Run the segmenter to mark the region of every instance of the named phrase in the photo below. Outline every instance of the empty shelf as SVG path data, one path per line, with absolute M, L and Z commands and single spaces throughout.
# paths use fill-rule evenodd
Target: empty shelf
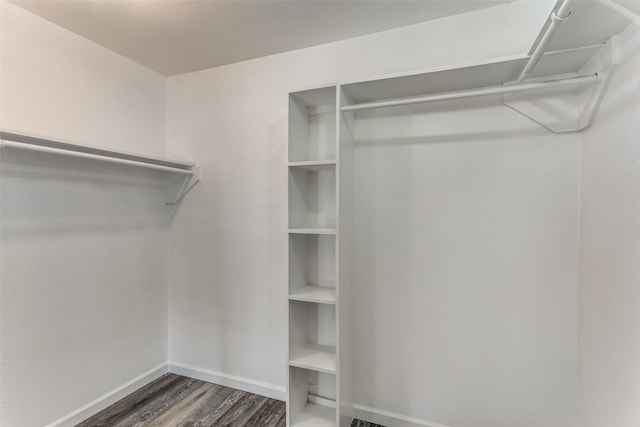
M 425 95 L 499 85 L 505 82 L 514 81 L 528 60 L 528 55 L 517 55 L 510 57 L 494 59 L 484 62 L 454 67 L 444 67 L 426 71 L 422 73 L 413 73 L 369 81 L 364 81 L 346 84 L 342 86 L 356 104 L 391 99 Z M 568 50 L 546 52 L 530 77 L 540 77 L 575 73 L 603 46 L 599 44 Z M 415 88 L 422 88 L 418 92 Z
M 129 165 L 137 166 L 179 173 L 193 175 L 193 170 L 195 166 L 193 163 L 137 154 L 127 152 L 108 149 L 48 139 L 41 137 L 2 130 L 0 136 L 2 146 L 26 150 L 43 152 L 80 158 L 104 161 Z
M 292 427 L 336 427 L 336 418 L 335 409 L 317 404 L 308 403 L 296 417 L 291 422 Z
M 291 300 L 301 301 L 325 304 L 336 304 L 335 289 L 326 287 L 316 286 L 304 286 L 304 287 L 291 291 L 289 298 Z
M 318 161 L 307 161 L 289 162 L 289 168 L 296 168 L 314 172 L 335 170 L 336 162 L 335 160 L 322 160 Z
M 335 374 L 336 370 L 336 352 L 335 347 L 315 344 L 309 344 L 295 351 L 289 362 L 290 366 L 298 367 L 332 374 Z
M 312 234 L 333 235 L 337 234 L 335 228 L 293 228 L 289 229 L 289 234 Z

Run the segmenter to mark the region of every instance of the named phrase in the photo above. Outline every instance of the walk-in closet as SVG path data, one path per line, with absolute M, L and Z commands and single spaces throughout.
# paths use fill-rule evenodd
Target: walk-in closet
M 0 0 L 0 427 L 130 426 L 395 427 L 639 427 L 640 421 L 640 0 L 298 1 Z

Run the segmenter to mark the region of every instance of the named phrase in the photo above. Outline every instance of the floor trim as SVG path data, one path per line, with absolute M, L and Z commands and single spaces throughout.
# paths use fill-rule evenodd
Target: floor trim
M 133 379 L 72 412 L 46 425 L 45 427 L 72 427 L 97 413 L 126 396 L 138 389 L 144 386 L 168 372 L 168 365 L 163 363 L 147 371 Z
M 238 376 L 212 371 L 175 362 L 169 362 L 168 369 L 169 372 L 208 382 L 225 386 L 267 397 L 279 400 L 286 400 L 286 395 L 285 388 L 271 384 Z
M 402 427 L 450 427 L 445 425 L 429 421 L 407 416 L 400 414 L 382 410 L 358 404 L 354 404 L 354 417 L 360 419 L 370 422 L 387 426 Z

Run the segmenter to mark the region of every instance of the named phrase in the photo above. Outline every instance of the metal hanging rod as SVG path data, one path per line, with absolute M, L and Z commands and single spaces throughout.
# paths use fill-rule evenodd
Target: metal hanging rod
M 583 84 L 591 84 L 596 82 L 598 78 L 597 74 L 560 79 L 510 85 L 506 84 L 478 88 L 461 91 L 446 92 L 416 97 L 402 98 L 378 101 L 349 105 L 344 105 L 340 107 L 341 111 L 349 111 L 389 107 L 452 100 L 483 96 L 521 92 L 539 89 L 544 89 L 561 87 L 565 86 Z
M 187 175 L 193 175 L 194 164 L 180 162 L 152 157 L 148 157 L 116 151 L 73 144 L 40 138 L 9 132 L 0 132 L 0 148 L 6 147 L 24 150 L 62 155 L 72 157 L 96 160 L 120 164 L 135 166 Z
M 517 83 L 521 83 L 528 77 L 530 73 L 537 64 L 546 50 L 548 45 L 552 39 L 560 24 L 570 17 L 573 5 L 576 0 L 565 0 L 563 2 L 556 12 L 551 13 L 545 26 L 543 29 L 542 35 L 538 37 L 539 41 L 531 53 L 528 61 L 517 79 Z

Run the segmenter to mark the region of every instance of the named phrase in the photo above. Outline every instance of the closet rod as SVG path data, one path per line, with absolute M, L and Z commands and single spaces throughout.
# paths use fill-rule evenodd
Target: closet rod
M 461 99 L 475 97 L 528 91 L 538 89 L 545 89 L 580 84 L 588 84 L 595 83 L 598 78 L 597 73 L 589 75 L 553 80 L 510 85 L 505 84 L 478 88 L 461 91 L 446 92 L 423 96 L 415 97 L 393 99 L 341 106 L 341 111 L 349 111 L 379 108 L 432 102 Z
M 57 148 L 26 142 L 18 142 L 8 140 L 8 135 L 15 135 L 13 134 L 1 133 L 0 148 L 10 148 L 63 155 L 73 157 L 97 160 L 140 167 L 188 175 L 194 175 L 193 171 L 189 169 L 182 169 L 179 167 L 173 167 L 150 163 L 138 160 L 130 160 L 119 157 L 112 157 L 105 154 L 95 154 L 63 148 Z M 113 151 L 112 155 L 125 156 L 126 154 Z M 145 159 L 141 156 L 129 155 L 134 158 Z M 162 162 L 162 160 L 150 158 L 150 161 Z M 175 162 L 175 164 L 185 167 L 189 166 L 188 165 Z M 48 141 L 37 138 L 38 142 Z M 110 151 L 107 150 L 100 150 L 106 153 Z M 75 146 L 72 144 L 66 144 L 70 146 Z M 166 163 L 173 163 L 169 161 Z M 49 141 L 55 143 L 55 141 Z
M 73 151 L 62 149 L 33 145 L 17 142 L 1 140 L 0 143 L 0 148 L 6 148 L 4 147 L 47 153 L 63 155 L 71 157 L 90 159 L 103 161 L 113 163 L 144 167 L 146 168 L 177 173 L 189 175 L 193 175 L 192 171 L 188 170 L 142 162 L 106 156 Z
M 521 83 L 528 77 L 530 73 L 537 64 L 546 50 L 548 45 L 552 39 L 560 24 L 566 20 L 571 15 L 573 4 L 575 0 L 565 0 L 556 12 L 551 12 L 548 19 L 548 25 L 543 26 L 543 31 L 541 36 L 538 36 L 539 40 L 518 78 L 516 83 Z

